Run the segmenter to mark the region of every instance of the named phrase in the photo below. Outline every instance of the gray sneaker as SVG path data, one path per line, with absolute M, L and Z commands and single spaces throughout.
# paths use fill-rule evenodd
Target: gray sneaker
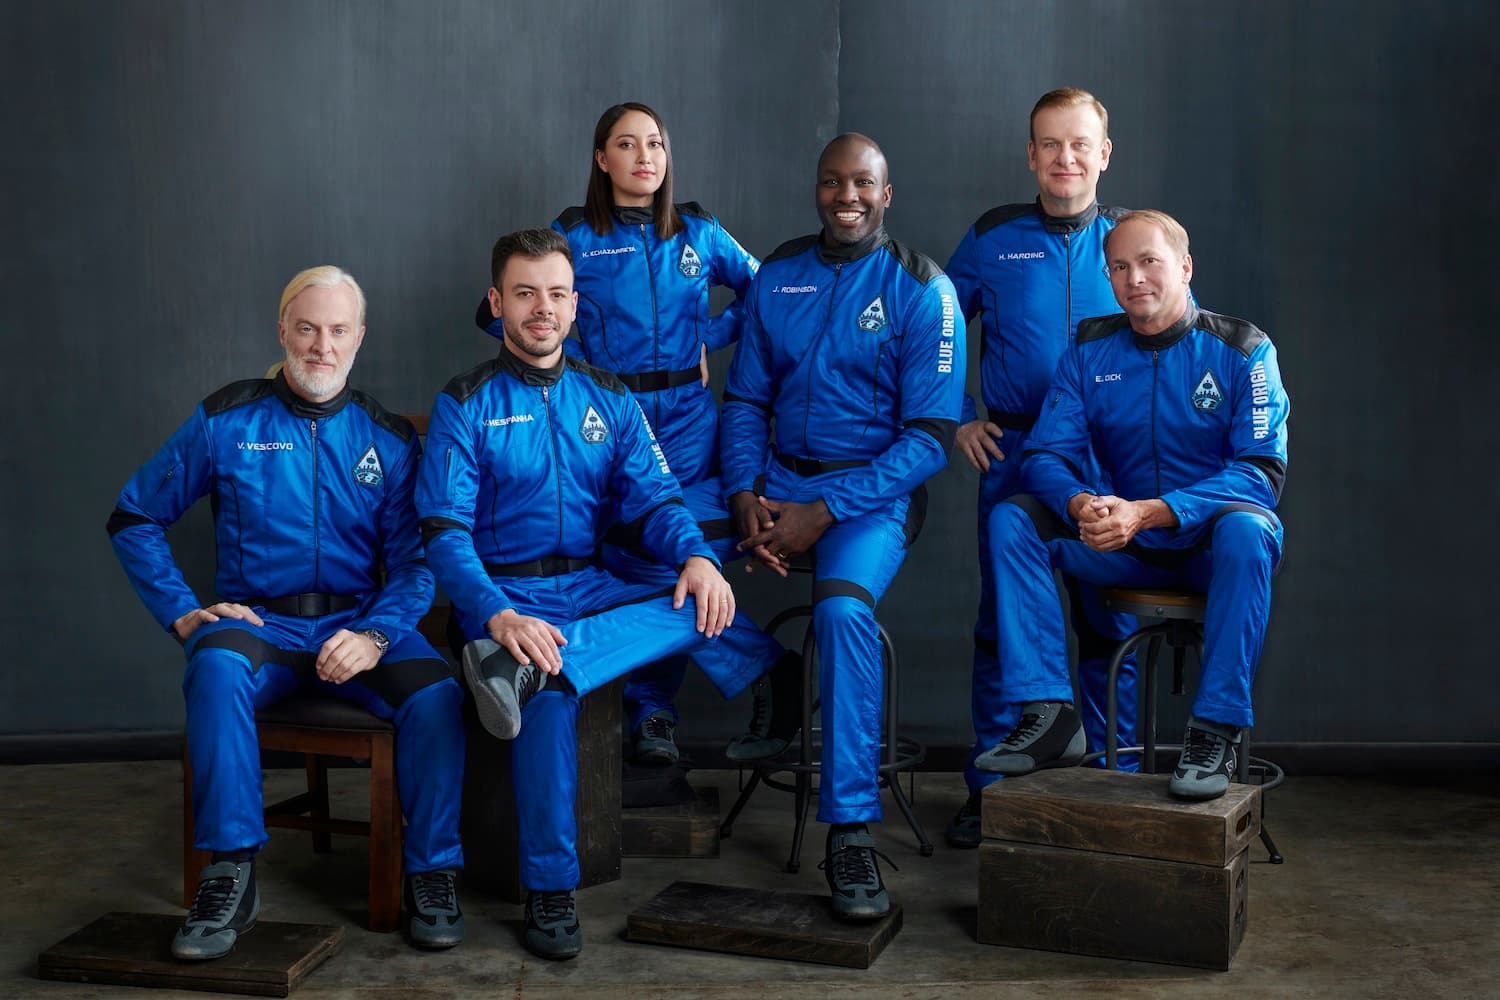
M 844 920 L 869 920 L 883 918 L 890 910 L 890 899 L 880 873 L 877 856 L 894 865 L 874 848 L 875 840 L 863 823 L 829 826 L 825 860 L 819 864 L 830 888 L 833 915 Z
M 521 664 L 503 647 L 488 638 L 469 642 L 463 649 L 462 660 L 464 674 L 474 699 L 480 722 L 486 730 L 499 739 L 508 740 L 516 738 L 521 725 L 521 712 L 531 697 L 545 686 L 548 675 L 534 664 Z
M 464 919 L 456 897 L 455 871 L 451 868 L 406 875 L 404 882 L 404 895 L 403 902 L 408 921 L 407 928 L 411 943 L 419 947 L 436 949 L 453 947 L 462 942 L 465 935 Z
M 1024 705 L 1017 727 L 997 745 L 981 754 L 974 760 L 974 766 L 980 770 L 1014 776 L 1026 774 L 1038 769 L 1076 765 L 1086 754 L 1087 742 L 1080 714 L 1073 705 L 1059 702 L 1035 702 Z
M 675 722 L 668 710 L 658 710 L 645 718 L 634 734 L 633 762 L 652 765 L 669 765 L 679 761 L 680 752 L 675 742 Z
M 551 959 L 570 959 L 580 954 L 583 942 L 581 928 L 577 915 L 575 894 L 572 890 L 550 891 L 530 890 L 525 905 L 524 942 L 527 949 L 540 957 Z
M 1183 742 L 1183 749 L 1168 785 L 1169 794 L 1188 800 L 1208 800 L 1223 796 L 1236 772 L 1241 732 L 1240 728 L 1191 717 L 1188 723 Z
M 232 950 L 239 936 L 254 927 L 258 915 L 259 901 L 253 862 L 222 861 L 211 864 L 203 870 L 193 904 L 184 923 L 173 939 L 171 951 L 174 957 L 184 960 L 206 960 L 222 957 Z
M 972 792 L 958 811 L 946 830 L 944 836 L 945 842 L 951 847 L 963 849 L 973 849 L 979 847 L 983 838 L 982 832 L 981 791 Z

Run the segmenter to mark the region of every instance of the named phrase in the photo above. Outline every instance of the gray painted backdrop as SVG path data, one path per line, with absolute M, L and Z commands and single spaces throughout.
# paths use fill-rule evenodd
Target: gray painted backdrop
M 1495 659 L 1480 620 L 1491 604 L 1495 536 L 1468 512 L 1500 499 L 1493 458 L 1500 436 L 1482 409 L 1500 361 L 1487 321 L 1499 313 L 1490 249 L 1500 210 L 1494 163 L 1500 99 L 1495 5 L 1265 2 L 758 2 L 212 2 L 7 2 L 0 45 L 3 341 L 8 381 L 0 495 L 0 615 L 14 654 L 0 677 L 0 736 L 180 728 L 180 655 L 136 602 L 102 532 L 120 485 L 213 387 L 261 372 L 277 355 L 273 316 L 281 285 L 301 266 L 334 261 L 354 271 L 370 294 L 369 334 L 354 377 L 396 411 L 425 411 L 444 380 L 495 349 L 470 323 L 494 237 L 582 201 L 592 123 L 606 105 L 628 98 L 656 105 L 672 128 L 680 197 L 702 201 L 757 254 L 814 227 L 810 179 L 817 150 L 840 129 L 866 130 L 886 147 L 896 193 L 888 228 L 942 263 L 968 224 L 990 205 L 1034 196 L 1024 157 L 1027 110 L 1040 92 L 1060 84 L 1091 88 L 1110 106 L 1114 159 L 1101 187 L 1105 202 L 1172 211 L 1192 233 L 1200 302 L 1255 321 L 1276 339 L 1293 404 L 1291 473 L 1283 506 L 1289 546 L 1257 697 L 1261 738 L 1280 741 L 1500 741 L 1489 683 Z M 930 741 L 966 742 L 969 637 L 978 585 L 973 539 L 975 474 L 955 465 L 935 480 L 929 526 L 881 609 L 903 655 L 903 715 Z M 197 509 L 172 534 L 183 564 L 206 596 L 213 566 L 206 510 Z M 685 694 L 688 740 L 729 733 L 740 719 L 694 677 Z M 804 594 L 756 576 L 745 585 L 745 602 L 761 616 Z

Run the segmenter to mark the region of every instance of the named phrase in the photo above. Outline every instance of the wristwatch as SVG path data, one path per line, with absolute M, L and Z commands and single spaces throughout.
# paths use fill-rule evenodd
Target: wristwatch
M 380 656 L 384 656 L 388 650 L 390 645 L 389 639 L 384 633 L 377 629 L 370 628 L 359 630 L 359 633 L 367 637 L 373 642 L 377 649 Z

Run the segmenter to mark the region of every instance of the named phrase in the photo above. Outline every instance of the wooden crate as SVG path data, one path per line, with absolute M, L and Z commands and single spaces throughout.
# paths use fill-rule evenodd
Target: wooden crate
M 623 854 L 628 857 L 718 858 L 720 853 L 720 805 L 717 787 L 695 789 L 695 799 L 685 803 L 622 809 L 622 830 Z
M 518 833 L 511 765 L 511 742 L 494 738 L 479 723 L 470 699 L 465 700 L 464 711 L 467 739 L 461 829 L 465 857 L 464 884 L 512 902 L 524 901 L 526 890 L 520 879 Z M 622 752 L 621 736 L 623 680 L 617 680 L 586 695 L 580 702 L 576 731 L 578 771 L 575 810 L 578 827 L 576 847 L 580 866 L 580 888 L 617 880 L 621 877 L 621 786 Z
M 1215 866 L 1226 866 L 1258 837 L 1260 829 L 1260 789 L 1255 785 L 1231 784 L 1225 796 L 1205 802 L 1183 802 L 1168 797 L 1166 775 L 1141 775 L 1081 767 L 1043 770 L 1024 777 L 995 781 L 984 790 L 982 802 L 982 832 L 988 838 Z
M 1167 776 L 1125 774 L 1089 768 L 1053 769 L 994 783 L 983 793 L 982 828 L 986 838 L 980 849 L 978 939 L 987 943 L 1227 970 L 1246 932 L 1248 913 L 1248 847 L 1259 833 L 1260 789 L 1234 784 L 1225 796 L 1208 802 L 1179 802 L 1166 795 Z

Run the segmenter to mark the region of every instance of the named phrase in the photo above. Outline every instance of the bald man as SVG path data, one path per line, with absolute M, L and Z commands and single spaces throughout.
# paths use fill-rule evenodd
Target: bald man
M 723 488 L 750 561 L 785 578 L 791 560 L 810 554 L 814 569 L 814 625 L 818 643 L 823 752 L 818 818 L 829 825 L 824 866 L 836 915 L 848 919 L 878 919 L 890 906 L 867 824 L 881 819 L 878 777 L 883 675 L 875 606 L 892 581 L 922 523 L 925 481 L 944 467 L 958 423 L 965 377 L 965 348 L 952 284 L 929 258 L 889 238 L 882 223 L 892 195 L 885 156 L 871 138 L 851 133 L 834 138 L 820 156 L 814 193 L 822 231 L 784 243 L 765 260 L 749 295 L 742 338 L 729 371 L 721 429 Z M 730 747 L 730 757 L 745 760 L 768 755 L 776 745 L 753 728 Z M 771 717 L 768 687 L 759 686 L 755 720 Z

